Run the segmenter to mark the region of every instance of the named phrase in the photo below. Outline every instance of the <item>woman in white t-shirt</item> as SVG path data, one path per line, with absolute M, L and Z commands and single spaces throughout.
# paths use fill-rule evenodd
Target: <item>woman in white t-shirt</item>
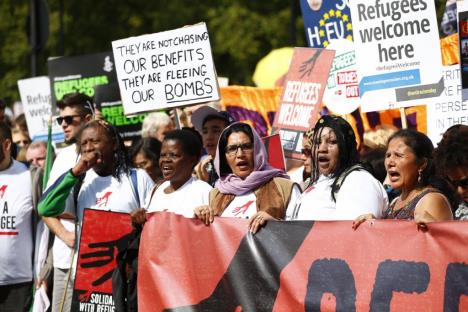
M 388 198 L 382 185 L 368 172 L 356 162 L 357 156 L 357 146 L 354 132 L 351 126 L 343 118 L 336 116 L 322 116 L 315 125 L 312 141 L 312 169 L 311 184 L 304 192 L 298 202 L 289 220 L 352 220 L 364 213 L 372 213 L 380 216 L 388 204 Z
M 282 171 L 268 165 L 266 148 L 257 133 L 246 123 L 234 123 L 225 129 L 221 135 L 218 144 L 214 162 L 216 171 L 220 177 L 210 195 L 210 202 L 208 206 L 202 206 L 195 209 L 195 215 L 207 225 L 214 221 L 214 216 L 243 218 L 250 219 L 249 227 L 252 233 L 256 233 L 268 220 L 283 220 L 288 212 L 293 210 L 296 200 L 300 194 L 299 186 L 288 179 L 287 175 Z
M 198 162 L 200 157 L 202 146 L 200 139 L 193 133 L 187 130 L 175 130 L 166 134 L 162 144 L 159 163 L 165 182 L 154 188 L 149 197 L 144 209 L 138 209 L 132 212 L 132 222 L 139 224 L 146 222 L 146 212 L 165 211 L 171 212 L 182 215 L 188 218 L 194 217 L 193 209 L 198 206 L 207 204 L 209 193 L 212 187 L 204 181 L 198 180 L 192 176 L 193 169 Z

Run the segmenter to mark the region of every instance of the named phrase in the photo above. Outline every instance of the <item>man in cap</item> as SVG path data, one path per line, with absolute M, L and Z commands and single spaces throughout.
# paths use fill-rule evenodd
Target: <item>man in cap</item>
M 195 168 L 195 172 L 198 178 L 208 183 L 213 187 L 218 177 L 214 168 L 213 162 L 216 152 L 219 136 L 226 127 L 235 121 L 229 113 L 225 111 L 219 111 L 209 106 L 203 106 L 194 111 L 191 118 L 192 125 L 202 136 L 203 145 L 207 153 L 207 156 L 203 158 Z

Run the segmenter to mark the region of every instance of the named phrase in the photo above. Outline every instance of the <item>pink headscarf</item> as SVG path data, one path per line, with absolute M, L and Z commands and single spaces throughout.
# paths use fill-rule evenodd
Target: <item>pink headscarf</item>
M 244 180 L 230 172 L 227 176 L 221 176 L 220 171 L 220 153 L 224 153 L 224 151 L 220 151 L 219 141 L 217 146 L 216 155 L 214 161 L 215 170 L 220 178 L 216 182 L 215 186 L 221 193 L 226 194 L 241 195 L 255 190 L 275 177 L 279 177 L 290 178 L 283 171 L 271 167 L 268 163 L 268 155 L 265 147 L 261 139 L 258 134 L 250 125 L 243 123 L 251 128 L 253 134 L 254 144 L 254 170 Z M 237 122 L 232 124 L 224 130 L 222 134 L 234 125 L 242 123 Z

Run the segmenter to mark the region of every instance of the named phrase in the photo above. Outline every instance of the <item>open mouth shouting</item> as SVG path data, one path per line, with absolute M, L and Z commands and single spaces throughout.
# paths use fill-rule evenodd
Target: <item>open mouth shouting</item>
M 164 178 L 167 179 L 171 177 L 174 173 L 174 168 L 172 166 L 168 165 L 163 165 L 161 168 L 162 173 Z

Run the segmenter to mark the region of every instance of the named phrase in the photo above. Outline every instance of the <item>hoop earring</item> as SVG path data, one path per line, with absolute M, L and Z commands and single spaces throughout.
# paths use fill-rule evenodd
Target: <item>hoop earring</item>
M 422 170 L 419 170 L 418 173 L 418 183 L 421 184 L 422 180 Z

